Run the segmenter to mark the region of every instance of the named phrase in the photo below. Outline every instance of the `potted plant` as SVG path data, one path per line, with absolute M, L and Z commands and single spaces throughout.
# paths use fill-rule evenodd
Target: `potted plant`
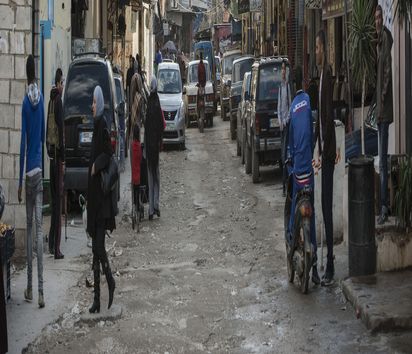
M 355 88 L 362 91 L 361 116 L 362 121 L 361 130 L 362 154 L 365 155 L 364 130 L 364 108 L 366 91 L 367 87 L 375 85 L 376 77 L 376 33 L 374 23 L 374 6 L 372 1 L 364 0 L 356 0 L 353 2 L 352 19 L 349 25 L 350 30 L 349 37 L 349 52 L 351 72 L 351 77 L 354 84 Z

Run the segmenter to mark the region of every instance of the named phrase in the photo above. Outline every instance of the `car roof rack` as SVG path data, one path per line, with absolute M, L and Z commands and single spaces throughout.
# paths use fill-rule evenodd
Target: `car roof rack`
M 74 59 L 87 56 L 91 56 L 98 57 L 102 58 L 106 60 L 107 58 L 106 54 L 105 53 L 97 52 L 85 52 L 81 53 L 77 53 L 73 55 L 73 59 Z

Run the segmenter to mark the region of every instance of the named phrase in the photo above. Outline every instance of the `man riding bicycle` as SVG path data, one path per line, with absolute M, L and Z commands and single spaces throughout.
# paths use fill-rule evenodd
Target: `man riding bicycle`
M 293 229 L 297 195 L 300 190 L 309 185 L 312 191 L 311 196 L 311 200 L 313 212 L 311 218 L 310 231 L 314 257 L 313 261 L 312 280 L 317 286 L 320 282 L 320 280 L 317 269 L 317 247 L 315 223 L 314 200 L 314 174 L 312 165 L 313 151 L 313 122 L 309 96 L 303 91 L 302 86 L 303 77 L 301 68 L 297 67 L 295 71 L 295 83 L 297 92 L 290 109 L 289 141 L 288 145 L 289 151 L 289 160 L 290 168 L 289 172 L 293 179 L 293 184 L 292 205 L 288 230 L 288 234 L 290 238 Z

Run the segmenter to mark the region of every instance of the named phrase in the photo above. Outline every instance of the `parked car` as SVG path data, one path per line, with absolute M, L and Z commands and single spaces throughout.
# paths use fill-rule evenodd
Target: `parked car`
M 246 141 L 246 125 L 247 117 L 250 113 L 250 92 L 251 72 L 247 72 L 244 76 L 242 84 L 241 100 L 239 104 L 237 115 L 237 155 L 241 157 L 241 163 L 244 164 L 245 162 L 245 149 L 244 145 Z
M 229 101 L 230 123 L 230 129 L 231 139 L 234 140 L 236 139 L 237 125 L 237 115 L 239 103 L 241 99 L 241 94 L 244 75 L 246 72 L 250 72 L 254 61 L 254 57 L 250 56 L 242 56 L 233 61 L 232 73 L 230 83 L 230 97 Z
M 104 113 L 111 131 L 111 139 L 112 145 L 115 155 L 119 158 L 118 112 L 120 107 L 116 97 L 116 88 L 111 65 L 109 61 L 98 54 L 88 54 L 81 56 L 77 56 L 71 63 L 68 71 L 66 83 L 63 95 L 63 103 L 65 134 L 65 147 L 66 169 L 64 185 L 66 190 L 70 190 L 83 193 L 87 192 L 88 182 L 88 171 L 89 161 L 91 154 L 91 145 L 93 133 L 93 118 L 91 109 L 94 89 L 98 84 L 102 88 L 105 104 Z
M 166 121 L 166 127 L 163 136 L 163 140 L 164 144 L 177 144 L 184 148 L 185 146 L 185 110 L 182 93 L 182 85 L 179 65 L 176 63 L 167 63 L 160 63 L 158 67 L 157 79 L 158 81 L 158 93 L 162 110 Z
M 123 120 L 124 123 L 123 132 L 120 132 L 120 154 L 122 149 L 123 149 L 125 156 L 123 157 L 127 157 L 127 150 L 126 146 L 128 146 L 126 140 L 127 135 L 128 137 L 128 114 L 126 100 L 126 94 L 124 88 L 122 75 L 118 74 L 114 74 L 114 77 L 116 89 L 116 96 L 118 108 L 117 112 L 119 119 L 119 130 L 123 129 L 122 128 L 120 122 Z
M 195 61 L 191 61 L 188 66 L 186 83 L 183 90 L 183 96 L 185 104 L 185 117 L 186 127 L 188 128 L 193 121 L 197 122 L 198 118 L 197 111 L 197 99 L 198 87 L 196 86 L 198 83 L 198 66 L 201 61 L 197 60 Z M 208 65 L 205 65 L 206 71 L 206 76 L 207 80 L 205 90 L 206 95 L 205 108 L 205 113 L 209 126 L 213 126 L 214 106 L 214 94 L 209 67 Z
M 226 114 L 229 109 L 230 86 L 230 82 L 232 73 L 232 69 L 233 61 L 237 58 L 241 56 L 241 50 L 235 50 L 229 51 L 224 53 L 221 62 L 221 83 L 220 94 L 221 116 L 222 120 L 226 120 Z
M 279 163 L 281 166 L 281 134 L 277 114 L 277 108 L 278 92 L 281 81 L 281 68 L 283 59 L 287 62 L 287 79 L 289 76 L 289 65 L 287 58 L 278 57 L 276 58 L 262 58 L 256 61 L 252 67 L 252 73 L 250 94 L 251 102 L 251 112 L 247 119 L 246 130 L 245 169 L 246 173 L 252 173 L 253 184 L 259 182 L 259 166 Z
M 366 118 L 364 127 L 365 153 L 367 155 L 374 156 L 378 156 L 378 132 L 376 114 L 376 99 L 374 99 L 370 107 Z M 361 129 L 359 129 L 345 135 L 345 162 L 349 162 L 350 159 L 356 157 L 360 156 L 362 154 L 361 141 Z

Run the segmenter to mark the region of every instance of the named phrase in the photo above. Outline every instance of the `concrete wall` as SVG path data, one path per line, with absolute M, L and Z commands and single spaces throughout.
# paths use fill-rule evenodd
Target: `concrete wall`
M 6 202 L 6 207 L 2 222 L 3 221 L 16 227 L 16 247 L 24 248 L 24 239 L 26 225 L 25 208 L 24 204 L 19 204 L 17 198 L 19 171 L 19 161 L 21 126 L 21 105 L 26 91 L 26 72 L 25 65 L 28 54 L 32 53 L 32 36 L 31 32 L 32 18 L 31 2 L 20 0 L 13 2 L 6 0 L 0 0 L 0 120 L 0 184 L 4 187 Z

